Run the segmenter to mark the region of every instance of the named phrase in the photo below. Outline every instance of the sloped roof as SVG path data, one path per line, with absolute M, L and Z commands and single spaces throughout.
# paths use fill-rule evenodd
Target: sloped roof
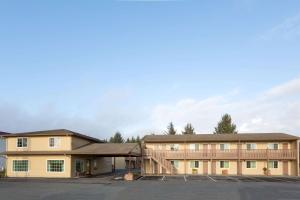
M 95 138 L 85 135 L 75 132 L 65 129 L 56 129 L 55 130 L 33 131 L 35 132 L 24 132 L 20 133 L 8 134 L 2 135 L 5 137 L 24 137 L 28 136 L 32 137 L 37 136 L 73 136 L 88 140 L 98 143 L 102 143 L 104 141 L 98 140 L 100 139 Z
M 143 138 L 144 142 L 149 143 L 154 142 L 152 143 L 167 142 L 202 142 L 202 141 L 206 142 L 231 141 L 285 141 L 296 140 L 300 139 L 299 137 L 283 133 L 239 133 L 237 134 L 206 134 L 184 135 L 147 135 Z
M 126 156 L 130 155 L 135 156 L 139 156 L 141 155 L 141 151 L 139 145 L 136 143 L 126 143 L 122 144 L 116 143 L 104 143 L 100 144 L 94 143 L 96 144 L 91 144 L 77 149 L 72 151 L 73 156 L 74 155 L 83 155 L 87 154 L 92 155 L 97 155 L 116 156 Z
M 0 131 L 0 136 L 2 136 L 10 134 L 10 133 Z

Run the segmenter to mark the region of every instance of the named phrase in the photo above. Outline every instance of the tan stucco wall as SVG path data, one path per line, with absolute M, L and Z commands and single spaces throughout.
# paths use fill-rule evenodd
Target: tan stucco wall
M 71 168 L 71 157 L 69 156 L 62 156 L 56 155 L 58 156 L 8 156 L 7 159 L 7 176 L 10 177 L 39 177 L 58 178 L 67 178 L 71 176 L 70 170 Z M 47 160 L 64 160 L 64 172 L 47 172 Z M 13 169 L 13 160 L 28 160 L 29 169 L 28 172 L 14 172 Z
M 49 136 L 42 136 L 38 137 L 26 137 L 27 139 L 27 147 L 22 148 L 18 147 L 17 146 L 17 138 L 19 137 L 8 137 L 6 140 L 7 147 L 7 151 L 62 151 L 71 150 L 71 136 L 52 136 L 60 139 L 60 143 L 58 147 L 49 147 Z
M 113 158 L 112 156 L 112 161 L 115 165 L 115 169 L 125 169 L 126 167 L 125 157 L 117 157 Z M 115 160 L 115 164 L 114 162 Z

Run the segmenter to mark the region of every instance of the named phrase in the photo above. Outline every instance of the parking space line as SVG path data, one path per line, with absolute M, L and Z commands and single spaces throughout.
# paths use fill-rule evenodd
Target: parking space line
M 211 179 L 212 181 L 217 182 L 216 180 L 211 177 L 207 175 L 207 177 Z
M 186 176 L 184 174 L 184 179 L 186 183 L 187 181 Z
M 163 176 L 161 180 L 161 181 L 165 181 L 164 180 L 166 176 Z

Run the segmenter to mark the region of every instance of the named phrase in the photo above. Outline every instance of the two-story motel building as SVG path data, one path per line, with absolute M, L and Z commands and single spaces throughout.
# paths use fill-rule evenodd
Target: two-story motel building
M 5 135 L 4 136 L 6 140 L 6 151 L 1 154 L 6 156 L 6 172 L 8 177 L 37 177 L 60 178 L 67 178 L 100 174 L 105 173 L 112 172 L 112 157 L 117 157 L 140 156 L 140 149 L 138 145 L 129 143 L 125 144 L 114 144 L 104 143 L 101 140 L 68 130 L 62 129 L 57 130 L 53 130 L 30 132 Z
M 299 174 L 299 139 L 298 137 L 282 133 L 252 133 L 246 134 L 241 133 L 237 134 L 208 134 L 186 135 L 149 135 L 144 137 L 143 143 L 144 147 L 143 152 L 144 157 L 143 162 L 143 174 L 188 174 L 211 175 L 224 175 L 228 174 L 233 175 L 273 175 L 296 176 Z

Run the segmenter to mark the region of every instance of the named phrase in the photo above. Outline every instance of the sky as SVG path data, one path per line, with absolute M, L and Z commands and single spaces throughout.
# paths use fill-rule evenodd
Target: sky
M 211 133 L 223 114 L 229 113 L 240 132 L 284 132 L 300 136 L 300 1 L 296 0 L 229 0 L 225 1 L 213 0 L 206 1 L 188 0 L 116 0 L 88 1 L 70 0 L 32 1 L 0 0 L 0 131 L 21 132 L 63 128 L 68 129 L 103 139 L 108 138 L 118 130 L 126 137 L 154 133 L 163 134 L 169 122 L 173 122 L 179 133 L 187 123 L 192 123 L 197 133 Z

